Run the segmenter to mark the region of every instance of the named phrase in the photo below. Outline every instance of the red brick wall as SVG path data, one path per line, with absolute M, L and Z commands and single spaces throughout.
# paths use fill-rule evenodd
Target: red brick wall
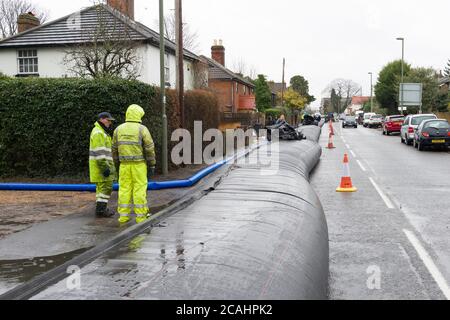
M 229 112 L 234 111 L 231 109 L 232 103 L 232 92 L 231 94 L 232 86 L 232 82 L 230 81 L 226 81 L 214 80 L 210 79 L 209 82 L 209 87 L 217 94 L 221 111 L 224 112 Z

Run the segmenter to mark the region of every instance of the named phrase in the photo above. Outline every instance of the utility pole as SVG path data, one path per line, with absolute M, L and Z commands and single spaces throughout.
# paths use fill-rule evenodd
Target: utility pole
M 165 49 L 164 26 L 164 13 L 163 0 L 159 0 L 159 13 L 160 35 L 160 87 L 161 95 L 162 117 L 162 166 L 163 176 L 168 174 L 168 134 L 166 108 L 165 79 Z
M 402 41 L 402 52 L 401 71 L 401 83 L 400 87 L 401 93 L 401 97 L 399 103 L 399 105 L 401 109 L 402 115 L 404 115 L 403 104 L 404 99 L 403 94 L 404 94 L 403 90 L 404 74 L 404 40 L 406 40 L 402 37 L 400 37 L 395 40 L 399 40 Z
M 182 0 L 175 0 L 175 13 L 176 35 L 176 56 L 177 64 L 176 62 L 177 74 L 177 90 L 178 100 L 180 111 L 181 123 L 181 127 L 185 129 L 185 117 L 184 94 L 184 78 L 183 43 L 183 29 L 182 6 Z
M 285 58 L 283 58 L 283 63 L 282 78 L 281 101 L 281 106 L 284 107 L 284 92 L 285 76 Z
M 370 75 L 370 97 L 371 109 L 371 113 L 373 113 L 373 77 L 372 79 L 373 73 L 371 72 L 367 73 Z

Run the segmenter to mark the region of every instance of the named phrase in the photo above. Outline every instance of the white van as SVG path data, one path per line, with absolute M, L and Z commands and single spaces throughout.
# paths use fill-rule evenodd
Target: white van
M 368 127 L 369 123 L 369 120 L 371 116 L 376 115 L 376 113 L 365 113 L 364 116 L 363 125 L 364 127 Z

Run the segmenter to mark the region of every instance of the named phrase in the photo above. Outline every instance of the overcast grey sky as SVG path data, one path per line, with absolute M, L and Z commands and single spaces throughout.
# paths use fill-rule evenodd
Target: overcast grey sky
M 373 71 L 376 79 L 381 68 L 388 62 L 401 57 L 401 42 L 395 40 L 398 36 L 405 37 L 405 59 L 414 66 L 431 67 L 442 70 L 450 56 L 450 0 L 344 0 L 340 1 L 330 0 L 298 1 L 288 0 L 184 0 L 184 19 L 199 36 L 199 54 L 210 55 L 210 48 L 214 39 L 222 39 L 226 50 L 226 66 L 232 69 L 234 61 L 241 59 L 249 66 L 254 66 L 257 72 L 267 75 L 269 80 L 281 82 L 282 70 L 282 58 L 286 57 L 286 82 L 294 75 L 301 74 L 310 82 L 310 91 L 320 100 L 322 91 L 333 78 L 349 78 L 362 85 L 364 95 L 370 95 L 370 80 L 369 71 Z M 91 0 L 72 1 L 62 0 L 30 0 L 49 11 L 51 20 L 76 11 L 91 4 Z M 158 15 L 158 0 L 135 0 L 137 20 L 156 30 Z M 174 0 L 165 0 L 164 5 L 167 13 L 174 8 Z

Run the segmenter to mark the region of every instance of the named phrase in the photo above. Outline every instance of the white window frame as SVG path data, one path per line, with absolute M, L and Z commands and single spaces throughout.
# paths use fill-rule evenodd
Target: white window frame
M 17 65 L 18 75 L 37 75 L 39 72 L 39 68 L 38 49 L 20 49 L 16 51 L 17 59 Z

